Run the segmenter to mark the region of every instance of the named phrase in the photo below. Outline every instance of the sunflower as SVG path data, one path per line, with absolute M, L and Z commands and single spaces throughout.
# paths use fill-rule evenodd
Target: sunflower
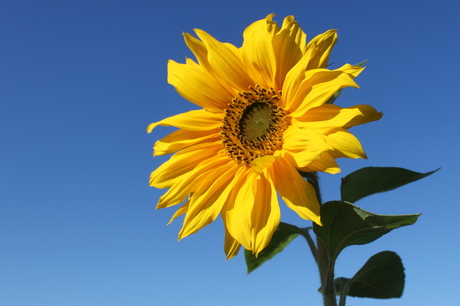
M 335 70 L 326 69 L 328 58 L 337 38 L 336 30 L 329 30 L 307 42 L 306 35 L 292 16 L 285 17 L 281 27 L 273 19 L 272 13 L 264 19 L 254 22 L 243 33 L 243 44 L 239 48 L 231 44 L 220 42 L 204 31 L 195 28 L 196 37 L 184 33 L 185 42 L 197 60 L 187 58 L 185 64 L 168 61 L 168 83 L 174 86 L 180 95 L 201 108 L 167 118 L 148 126 L 149 133 L 157 126 L 173 126 L 179 128 L 154 144 L 154 156 L 174 153 L 171 158 L 150 174 L 150 185 L 168 191 L 158 199 L 157 209 L 182 204 L 170 220 L 185 214 L 179 239 L 194 233 L 221 215 L 225 230 L 224 249 L 228 258 L 234 257 L 242 246 L 257 255 L 269 242 L 280 221 L 279 195 L 287 206 L 303 218 L 321 225 L 319 205 L 314 188 L 298 173 L 319 171 L 334 174 L 341 171 L 335 159 L 340 157 L 367 158 L 360 143 L 347 129 L 351 127 L 379 119 L 382 115 L 370 106 L 364 105 L 342 108 L 327 102 L 336 92 L 345 87 L 358 87 L 354 79 L 364 68 L 347 64 Z

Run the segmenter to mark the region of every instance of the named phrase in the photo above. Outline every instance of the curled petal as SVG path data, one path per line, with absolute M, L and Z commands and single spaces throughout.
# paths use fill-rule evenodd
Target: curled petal
M 361 116 L 357 116 L 352 119 L 346 124 L 342 127 L 346 128 L 349 128 L 354 126 L 363 124 L 378 120 L 384 115 L 382 113 L 377 111 L 376 109 L 371 106 L 367 105 L 358 105 L 348 108 L 357 108 L 361 112 Z
M 322 68 L 326 67 L 328 56 L 336 40 L 336 35 L 335 30 L 330 30 L 316 37 L 307 45 L 306 52 L 304 52 L 301 58 L 289 71 L 286 75 L 286 78 L 283 85 L 283 93 L 286 97 L 286 101 L 291 101 L 304 80 L 306 71 Z
M 275 83 L 273 88 L 277 91 L 282 89 L 286 75 L 296 64 L 302 57 L 305 51 L 306 45 L 306 35 L 295 20 L 293 16 L 287 16 L 283 21 L 282 28 L 274 35 L 272 42 L 274 51 L 275 49 L 276 65 L 276 74 Z
M 327 143 L 335 149 L 330 153 L 335 158 L 342 157 L 346 157 L 355 159 L 360 158 L 368 159 L 358 139 L 352 134 L 345 130 L 339 130 L 327 136 Z
M 267 88 L 272 87 L 273 81 L 276 71 L 276 67 L 275 52 L 272 43 L 273 37 L 279 29 L 276 23 L 272 20 L 273 14 L 269 14 L 265 19 L 255 22 L 248 27 L 246 29 L 243 34 L 244 41 L 241 49 L 244 62 L 254 83 Z
M 327 31 L 324 33 L 317 36 L 313 39 L 307 44 L 307 50 L 306 54 L 309 54 L 309 59 L 308 64 L 306 68 L 309 69 L 324 68 L 327 66 L 329 57 L 332 50 L 337 40 L 337 30 L 332 29 Z
M 366 105 L 357 105 L 352 107 L 344 108 L 331 104 L 325 104 L 311 109 L 306 112 L 304 116 L 295 118 L 295 121 L 298 121 L 300 125 L 311 128 L 323 134 L 328 134 L 338 129 L 347 128 L 357 125 L 377 120 L 381 118 L 382 114 L 376 111 L 373 107 Z
M 295 125 L 289 127 L 284 134 L 284 143 L 283 148 L 288 154 L 294 158 L 296 167 L 299 168 L 303 168 L 319 158 L 322 152 L 331 150 L 333 149 L 331 145 L 327 143 L 325 136 L 309 128 L 301 128 Z
M 278 34 L 283 35 L 282 31 L 287 32 L 289 37 L 302 54 L 305 53 L 306 47 L 306 40 L 307 36 L 296 21 L 295 22 L 294 16 L 291 15 L 284 17 L 281 29 Z M 297 56 L 297 61 L 300 60 L 301 56 Z
M 314 69 L 315 70 L 310 70 L 305 73 L 305 78 L 301 83 L 297 90 L 290 100 L 288 99 L 287 105 L 291 112 L 293 117 L 298 117 L 302 116 L 310 109 L 324 104 L 333 96 L 335 92 L 342 88 L 350 86 L 351 87 L 358 87 L 358 86 L 350 75 L 344 72 L 336 70 Z
M 323 152 L 318 159 L 312 162 L 304 168 L 300 168 L 299 170 L 305 172 L 323 172 L 332 174 L 336 174 L 341 172 L 341 170 L 339 166 L 335 160 L 331 155 L 329 152 Z

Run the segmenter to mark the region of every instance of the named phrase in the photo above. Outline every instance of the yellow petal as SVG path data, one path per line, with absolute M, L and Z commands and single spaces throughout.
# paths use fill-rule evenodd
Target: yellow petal
M 326 67 L 327 60 L 330 52 L 335 42 L 336 38 L 335 30 L 330 30 L 316 37 L 307 45 L 307 49 L 300 60 L 290 69 L 286 76 L 282 89 L 283 94 L 285 97 L 285 103 L 289 106 L 302 83 L 306 78 L 305 74 L 307 70 L 309 70 Z
M 250 230 L 246 230 L 250 225 L 249 216 L 245 215 L 246 211 L 244 209 L 245 206 L 252 206 L 254 202 L 254 180 L 258 177 L 256 173 L 248 171 L 237 174 L 234 181 L 236 181 L 235 186 L 230 195 L 222 212 L 222 217 L 226 227 L 231 237 L 232 237 L 247 249 L 251 249 L 250 236 Z M 238 196 L 240 201 L 237 201 Z M 244 199 L 242 203 L 240 200 Z
M 283 149 L 291 156 L 295 159 L 297 168 L 301 168 L 306 166 L 320 157 L 321 153 L 333 149 L 326 141 L 326 137 L 323 135 L 309 128 L 300 128 L 296 125 L 292 125 L 284 132 L 284 142 Z
M 352 107 L 344 108 L 331 104 L 322 104 L 324 105 L 310 109 L 301 117 L 294 118 L 292 122 L 298 122 L 299 125 L 311 128 L 323 134 L 328 134 L 338 129 L 346 128 L 380 119 L 382 115 L 369 105 L 357 105 Z
M 307 68 L 308 69 L 324 68 L 327 66 L 329 57 L 332 49 L 337 41 L 337 30 L 332 29 L 327 31 L 324 33 L 317 36 L 313 39 L 307 44 L 307 52 L 310 56 Z
M 300 168 L 299 170 L 305 172 L 318 172 L 318 171 L 332 174 L 336 174 L 341 172 L 341 170 L 339 166 L 335 160 L 331 155 L 329 152 L 325 152 L 321 153 L 320 158 L 312 162 L 304 168 Z
M 298 214 L 302 218 L 313 221 L 319 225 L 321 225 L 320 216 L 320 205 L 318 202 L 314 188 L 304 179 L 300 175 L 294 165 L 289 163 L 285 158 L 284 160 L 277 161 L 274 165 L 271 173 L 277 190 L 287 206 Z
M 199 40 L 188 33 L 184 33 L 184 40 L 186 44 L 195 56 L 201 68 L 208 72 L 210 76 L 212 75 L 211 70 L 211 68 L 207 58 L 208 52 L 204 43 Z
M 262 173 L 263 170 L 268 167 L 272 165 L 275 160 L 279 160 L 281 157 L 281 151 L 277 151 L 274 155 L 264 156 L 256 158 L 251 162 L 251 167 L 254 172 L 258 173 Z
M 168 225 L 172 223 L 177 217 L 182 215 L 186 213 L 188 209 L 189 203 L 189 201 L 188 201 L 182 205 L 173 215 L 168 223 Z
M 336 91 L 347 86 L 358 87 L 358 86 L 348 74 L 344 72 L 336 70 L 331 71 L 324 69 L 316 69 L 314 70 L 310 70 L 305 73 L 305 77 L 297 91 L 290 101 L 289 99 L 287 106 L 292 113 L 292 117 L 299 117 L 304 115 L 309 109 L 325 104 Z
M 342 108 L 338 106 L 330 104 L 323 104 L 323 105 L 313 108 L 307 111 L 304 116 L 292 119 L 296 121 L 299 121 L 299 125 L 308 127 L 314 129 L 320 133 L 325 134 L 338 128 L 343 128 L 344 124 L 345 125 L 356 116 L 360 116 L 363 114 L 356 108 Z
M 293 40 L 295 44 L 300 50 L 302 54 L 305 52 L 306 48 L 306 40 L 307 36 L 296 21 L 295 22 L 294 16 L 290 15 L 289 15 L 284 18 L 282 26 L 280 32 L 287 30 L 289 33 L 289 35 Z M 299 59 L 302 57 L 300 56 L 297 58 Z M 277 33 L 280 34 L 282 33 Z
M 244 62 L 254 83 L 266 88 L 273 88 L 273 81 L 276 71 L 276 67 L 275 52 L 272 43 L 273 37 L 279 29 L 276 23 L 272 21 L 273 14 L 269 14 L 265 19 L 257 21 L 247 27 L 243 34 L 244 41 L 241 50 Z
M 181 176 L 195 168 L 200 163 L 204 160 L 211 159 L 217 156 L 222 147 L 218 144 L 212 143 L 205 143 L 201 144 L 198 144 L 180 151 L 175 154 L 168 160 L 151 173 L 149 185 L 162 189 L 171 187 Z
M 194 53 L 195 57 L 196 57 L 201 69 L 208 74 L 209 78 L 212 79 L 212 82 L 217 83 L 216 88 L 223 90 L 229 93 L 232 98 L 235 93 L 234 89 L 233 89 L 222 81 L 217 73 L 213 69 L 210 64 L 208 60 L 208 51 L 205 44 L 191 35 L 187 33 L 184 36 L 185 41 L 190 50 Z
M 207 131 L 212 130 L 221 126 L 222 124 L 223 113 L 215 113 L 207 111 L 202 109 L 203 110 L 194 110 L 169 117 L 154 123 L 151 123 L 147 128 L 147 132 L 151 133 L 154 128 L 160 125 L 163 126 L 173 126 L 191 131 Z
M 228 163 L 228 159 L 225 155 L 225 157 L 216 157 L 212 159 L 205 161 L 197 166 L 192 170 L 182 175 L 180 180 L 176 180 L 166 193 L 160 197 L 159 201 L 156 208 L 164 208 L 176 205 L 182 203 L 189 194 L 196 188 L 196 184 L 204 177 L 208 176 L 213 171 L 218 171 L 215 169 L 220 169 L 224 164 Z
M 285 106 L 293 110 L 292 103 L 295 96 L 298 91 L 301 84 L 305 79 L 306 67 L 308 63 L 309 58 L 307 54 L 304 54 L 302 57 L 287 73 L 282 86 L 283 100 Z
M 260 175 L 251 171 L 247 176 L 237 193 L 233 192 L 234 201 L 228 201 L 225 211 L 225 219 L 227 228 L 231 236 L 235 239 L 247 249 L 253 251 L 256 255 L 267 246 L 280 221 L 280 211 L 276 191 L 272 182 L 268 180 L 265 174 Z
M 346 124 L 345 123 L 344 128 L 349 128 L 358 125 L 378 120 L 383 116 L 383 114 L 374 109 L 372 106 L 366 105 L 357 105 L 349 108 L 347 109 L 356 108 L 361 112 L 361 116 L 357 116 L 352 119 Z
M 221 211 L 229 195 L 235 184 L 234 176 L 239 167 L 232 161 L 229 162 L 218 169 L 212 171 L 199 182 L 195 182 L 199 185 L 194 191 L 190 198 L 190 202 L 183 226 L 179 234 L 179 240 L 194 233 L 203 227 L 215 220 Z
M 284 20 L 280 31 L 276 33 L 272 41 L 274 51 L 275 49 L 276 65 L 276 73 L 274 89 L 277 91 L 281 90 L 288 71 L 301 59 L 306 47 L 306 35 L 295 20 L 293 16 L 287 16 Z
M 280 209 L 276 190 L 273 181 L 269 180 L 265 171 L 265 175 L 260 175 L 256 181 L 256 195 L 254 205 L 251 211 L 251 229 L 252 227 L 251 236 L 252 247 L 251 249 L 256 256 L 268 245 L 274 233 L 278 227 L 280 220 Z
M 224 225 L 225 230 L 225 234 L 224 251 L 225 252 L 227 257 L 225 258 L 228 260 L 232 258 L 237 255 L 240 249 L 241 245 L 239 242 L 232 237 L 225 226 Z
M 330 153 L 334 158 L 343 157 L 354 158 L 352 159 L 361 158 L 367 158 L 359 141 L 354 135 L 345 130 L 339 130 L 327 136 L 327 143 L 335 149 Z
M 344 71 L 354 78 L 358 76 L 365 68 L 366 67 L 355 66 L 348 64 L 346 64 L 336 70 Z
M 233 96 L 223 87 L 209 74 L 203 71 L 197 64 L 190 60 L 187 61 L 187 64 L 180 64 L 170 60 L 168 63 L 168 83 L 174 86 L 177 91 L 182 97 L 199 106 L 210 111 L 217 112 L 221 112 L 228 104 L 232 100 Z
M 197 35 L 205 45 L 208 51 L 208 60 L 215 74 L 219 76 L 222 81 L 238 91 L 246 90 L 251 85 L 253 85 L 251 79 L 247 73 L 242 60 L 241 51 L 231 44 L 222 43 L 218 41 L 210 35 L 202 30 L 196 29 L 195 32 Z
M 220 141 L 219 128 L 212 131 L 190 131 L 181 129 L 171 133 L 165 137 L 155 143 L 154 148 L 154 156 L 169 154 L 200 143 L 206 142 L 210 142 L 215 143 Z

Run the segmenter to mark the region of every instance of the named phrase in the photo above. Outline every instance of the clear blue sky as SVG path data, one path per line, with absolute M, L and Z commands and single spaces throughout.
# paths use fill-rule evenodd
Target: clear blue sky
M 370 104 L 386 115 L 379 121 L 354 128 L 368 155 L 368 160 L 339 160 L 343 173 L 336 175 L 323 175 L 321 179 L 325 200 L 338 199 L 339 178 L 364 166 L 398 166 L 421 172 L 443 167 L 441 171 L 423 180 L 389 193 L 376 195 L 357 203 L 363 208 L 381 214 L 423 213 L 416 224 L 390 233 L 373 244 L 348 248 L 338 259 L 337 276 L 350 277 L 371 255 L 384 250 L 393 250 L 401 256 L 406 269 L 406 288 L 402 299 L 377 301 L 350 298 L 347 305 L 454 305 L 458 300 L 460 242 L 458 222 L 460 207 L 458 201 L 460 144 L 458 135 L 460 48 L 458 15 L 460 7 L 457 1 L 247 1 L 171 0 L 167 1 L 1 1 L 0 9 L 0 305 L 280 305 L 320 305 L 318 273 L 305 242 L 298 237 L 286 251 L 248 276 L 242 255 L 225 262 L 221 220 L 177 243 L 181 220 L 166 226 L 175 209 L 153 210 L 157 200 L 163 191 L 148 187 L 149 173 L 167 159 L 151 156 L 153 142 L 173 130 L 161 127 L 149 135 L 144 131 L 148 124 L 174 114 L 197 108 L 180 97 L 166 81 L 166 65 L 168 58 L 181 62 L 190 54 L 180 34 L 200 28 L 220 39 L 240 46 L 245 26 L 274 12 L 279 23 L 286 15 L 293 14 L 310 38 L 331 28 L 339 29 L 339 40 L 331 57 L 336 66 L 368 60 L 367 69 L 357 80 L 362 89 L 347 89 L 338 101 L 338 105 Z M 281 220 L 301 226 L 309 225 L 284 208 Z

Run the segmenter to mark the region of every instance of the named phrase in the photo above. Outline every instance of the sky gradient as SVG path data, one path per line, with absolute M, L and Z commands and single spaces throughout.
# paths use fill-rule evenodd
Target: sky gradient
M 429 177 L 391 192 L 372 196 L 357 203 L 362 208 L 378 214 L 422 214 L 416 224 L 396 230 L 371 244 L 347 248 L 338 258 L 336 276 L 350 277 L 376 252 L 392 250 L 401 255 L 406 271 L 406 286 L 402 299 L 384 300 L 347 299 L 349 305 L 451 305 L 458 301 L 460 243 L 458 224 L 458 192 L 460 167 L 456 157 L 460 147 L 458 136 L 460 42 L 458 38 L 460 5 L 455 1 L 385 1 L 374 3 L 367 1 L 172 1 L 1 1 L 0 6 L 0 272 L 0 306 L 45 305 L 321 305 L 318 274 L 306 243 L 299 237 L 281 254 L 247 276 L 242 253 L 229 261 L 225 260 L 221 219 L 177 243 L 181 220 L 165 226 L 176 209 L 153 210 L 163 191 L 148 186 L 148 175 L 169 157 L 152 157 L 153 143 L 174 129 L 159 127 L 151 135 L 144 132 L 148 124 L 169 116 L 198 108 L 181 97 L 166 81 L 166 64 L 169 58 L 181 62 L 192 55 L 183 41 L 182 33 L 192 33 L 194 28 L 203 29 L 219 40 L 241 46 L 243 29 L 272 12 L 279 24 L 286 15 L 294 15 L 309 39 L 329 29 L 338 29 L 339 38 L 330 59 L 333 68 L 368 60 L 366 69 L 356 80 L 361 89 L 346 88 L 336 104 L 344 107 L 367 103 L 385 114 L 382 120 L 353 128 L 352 132 L 360 139 L 369 160 L 338 160 L 343 173 L 320 175 L 324 201 L 339 199 L 340 178 L 365 166 L 394 166 L 422 172 L 443 168 Z M 283 207 L 282 220 L 302 227 L 311 225 Z

